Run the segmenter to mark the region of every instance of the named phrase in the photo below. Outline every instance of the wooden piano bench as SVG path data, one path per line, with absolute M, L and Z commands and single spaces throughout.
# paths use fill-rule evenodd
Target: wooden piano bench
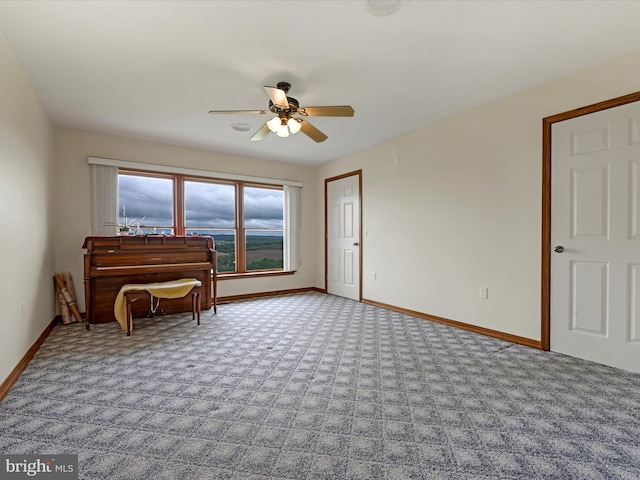
M 131 336 L 133 318 L 132 305 L 135 301 L 142 299 L 149 299 L 151 307 L 150 310 L 150 316 L 155 314 L 157 312 L 153 307 L 154 296 L 144 288 L 125 291 L 124 295 L 126 306 L 126 316 L 127 336 Z M 192 320 L 197 319 L 197 325 L 200 325 L 201 305 L 201 293 L 202 285 L 198 285 L 193 287 L 187 295 L 191 294 L 191 302 Z M 156 297 L 160 299 L 165 297 Z

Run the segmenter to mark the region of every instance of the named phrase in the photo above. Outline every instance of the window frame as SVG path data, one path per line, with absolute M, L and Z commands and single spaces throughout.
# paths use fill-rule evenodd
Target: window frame
M 242 211 L 237 213 L 243 217 L 238 216 L 238 220 L 243 247 L 242 251 L 244 258 L 242 259 L 243 271 L 242 273 L 255 273 L 275 271 L 284 271 L 284 238 L 285 230 L 284 226 L 285 222 L 284 215 L 284 187 L 271 185 L 259 184 L 252 182 L 241 182 L 242 184 L 241 188 L 237 190 L 239 201 L 241 203 Z M 260 229 L 253 227 L 246 227 L 245 224 L 244 210 L 245 190 L 246 187 L 253 188 L 257 188 L 282 191 L 283 195 L 283 224 L 281 228 Z M 247 230 L 279 231 L 282 232 L 283 244 L 283 266 L 278 269 L 263 269 L 247 270 L 247 241 L 246 234 Z
M 154 225 L 151 227 L 158 227 L 162 229 L 171 228 L 175 233 L 175 224 L 178 223 L 176 207 L 177 189 L 175 176 L 171 174 L 167 174 L 156 172 L 141 171 L 118 168 L 117 177 L 118 175 L 118 186 L 119 184 L 119 178 L 120 174 L 142 177 L 156 178 L 168 180 L 172 180 L 172 197 L 173 221 L 174 225 L 170 226 L 164 226 Z M 121 207 L 119 200 L 119 195 L 116 199 L 117 209 L 117 218 L 119 222 L 120 217 Z
M 246 270 L 246 230 L 258 230 L 254 228 L 244 228 L 244 187 L 251 187 L 285 191 L 283 185 L 242 180 L 236 180 L 178 173 L 150 171 L 131 168 L 117 167 L 117 175 L 127 175 L 143 177 L 173 179 L 173 197 L 172 201 L 174 222 L 173 231 L 176 236 L 185 236 L 186 230 L 197 228 L 193 226 L 186 226 L 185 203 L 185 182 L 189 181 L 225 185 L 232 185 L 234 189 L 234 212 L 235 216 L 234 227 L 212 227 L 216 230 L 233 230 L 235 234 L 235 272 L 217 272 L 218 278 L 235 278 L 293 274 L 295 271 L 284 271 L 284 243 L 283 244 L 283 267 L 273 269 Z M 283 208 L 283 226 L 279 229 L 268 229 L 282 232 L 284 242 L 285 230 L 284 206 Z M 116 201 L 119 210 L 119 197 Z

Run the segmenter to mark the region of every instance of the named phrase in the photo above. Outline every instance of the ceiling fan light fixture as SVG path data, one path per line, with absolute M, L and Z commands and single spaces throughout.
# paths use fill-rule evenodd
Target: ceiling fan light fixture
M 300 115 L 304 117 L 354 117 L 354 109 L 349 105 L 319 106 L 301 107 L 297 99 L 286 96 L 291 86 L 288 82 L 279 82 L 276 87 L 266 86 L 264 88 L 269 98 L 268 110 L 210 110 L 209 114 L 241 114 L 268 115 L 270 111 L 275 116 L 261 126 L 249 139 L 253 142 L 263 140 L 271 131 L 280 137 L 287 137 L 300 131 L 305 135 L 317 143 L 324 142 L 329 137 L 307 121 L 300 118 L 293 117 L 293 115 Z M 406 0 L 362 0 L 370 2 L 378 7 L 385 4 L 390 3 L 392 7 L 403 4 Z M 235 131 L 251 131 L 251 125 L 245 124 L 232 124 L 231 128 Z
M 274 118 L 267 122 L 266 123 L 268 127 L 272 132 L 277 133 L 280 128 L 281 124 L 280 118 L 278 117 L 274 117 Z
M 284 138 L 289 136 L 289 130 L 286 125 L 281 126 L 276 133 L 277 136 Z
M 287 122 L 288 127 L 291 133 L 291 134 L 295 134 L 300 131 L 301 127 L 301 124 L 297 120 L 293 118 L 289 118 Z

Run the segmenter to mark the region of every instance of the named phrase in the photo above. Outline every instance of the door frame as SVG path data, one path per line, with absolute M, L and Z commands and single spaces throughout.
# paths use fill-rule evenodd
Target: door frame
M 631 103 L 640 101 L 640 92 L 633 93 L 543 118 L 543 132 L 542 179 L 542 244 L 541 261 L 542 265 L 541 284 L 541 350 L 550 351 L 550 326 L 551 268 L 551 161 L 552 135 L 552 125 L 555 123 Z
M 358 186 L 359 190 L 358 194 L 359 208 L 359 263 L 358 267 L 359 283 L 358 301 L 362 301 L 363 281 L 362 269 L 363 259 L 363 248 L 362 215 L 363 211 L 362 198 L 362 168 L 351 172 L 325 179 L 324 184 L 324 262 L 325 266 L 324 271 L 324 275 L 325 279 L 324 288 L 325 293 L 328 292 L 328 185 L 330 182 L 357 175 L 358 177 Z

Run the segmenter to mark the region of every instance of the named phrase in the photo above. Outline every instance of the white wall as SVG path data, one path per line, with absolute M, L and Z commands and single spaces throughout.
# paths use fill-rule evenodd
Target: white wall
M 0 287 L 0 303 L 2 310 L 0 317 L 0 384 L 4 381 L 55 316 L 55 307 L 53 286 L 54 262 L 53 258 L 51 218 L 53 209 L 54 169 L 54 150 L 53 127 L 50 120 L 24 71 L 4 38 L 0 33 L 0 262 L 1 268 Z
M 323 202 L 324 179 L 358 169 L 363 169 L 363 228 L 369 235 L 363 239 L 363 298 L 540 341 L 541 311 L 541 214 L 542 118 L 555 114 L 640 90 L 640 51 L 623 56 L 446 120 L 319 167 L 318 181 L 317 225 L 319 246 L 323 240 Z M 318 251 L 316 284 L 323 285 L 324 252 Z M 489 287 L 489 299 L 479 299 L 479 287 Z M 387 164 L 395 153 L 401 162 L 396 167 Z
M 90 190 L 90 168 L 87 162 L 89 156 L 104 158 L 156 164 L 303 182 L 301 216 L 301 264 L 299 270 L 293 275 L 247 279 L 247 278 L 219 281 L 219 296 L 239 295 L 260 292 L 312 287 L 315 280 L 315 221 L 311 221 L 315 212 L 316 189 L 315 169 L 306 167 L 175 146 L 171 145 L 59 127 L 56 131 L 56 171 L 57 175 L 55 225 L 55 263 L 57 271 L 71 271 L 78 292 L 80 309 L 84 310 L 83 279 L 83 256 L 85 252 L 81 247 L 85 237 L 90 234 L 91 221 Z

